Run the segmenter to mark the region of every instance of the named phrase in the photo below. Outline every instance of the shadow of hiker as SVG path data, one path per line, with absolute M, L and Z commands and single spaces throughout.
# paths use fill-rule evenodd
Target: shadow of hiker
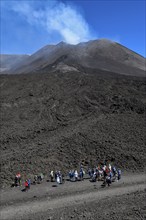
M 104 187 L 106 186 L 104 182 L 102 185 L 101 183 L 101 187 L 104 188 L 106 188 Z
M 54 184 L 53 186 L 52 184 L 52 187 L 56 187 L 58 186 Z
M 24 188 L 20 191 L 22 192 L 26 192 L 26 188 Z

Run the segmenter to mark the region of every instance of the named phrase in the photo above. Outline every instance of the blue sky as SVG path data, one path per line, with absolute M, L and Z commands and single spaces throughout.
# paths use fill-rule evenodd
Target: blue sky
M 6 54 L 31 54 L 47 44 L 55 44 L 61 41 L 73 44 L 76 44 L 82 41 L 86 41 L 101 38 L 107 38 L 118 42 L 132 50 L 146 57 L 145 50 L 145 1 L 141 0 L 117 0 L 113 1 L 109 0 L 105 1 L 91 0 L 90 1 L 84 0 L 65 1 L 47 0 L 16 0 L 18 1 L 1 0 L 1 15 L 0 19 L 1 25 L 1 36 L 0 34 L 1 53 Z

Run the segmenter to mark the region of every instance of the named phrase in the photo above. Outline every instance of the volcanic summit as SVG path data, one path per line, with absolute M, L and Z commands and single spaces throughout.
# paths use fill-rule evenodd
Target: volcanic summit
M 95 70 L 103 70 L 126 75 L 143 76 L 145 75 L 145 58 L 132 51 L 125 47 L 115 42 L 105 39 L 101 39 L 99 40 L 95 40 L 84 43 L 80 43 L 76 45 L 72 45 L 61 42 L 56 45 L 48 45 L 42 48 L 33 54 L 29 56 L 19 56 L 19 63 L 18 60 L 18 56 L 15 58 L 13 55 L 13 65 L 8 69 L 8 73 L 22 73 L 39 72 L 37 71 L 46 72 L 52 70 L 57 70 L 64 71 L 73 70 L 80 71 L 88 69 Z M 7 59 L 5 56 L 5 62 L 12 63 L 9 55 Z M 4 54 L 1 58 L 3 60 L 4 58 Z

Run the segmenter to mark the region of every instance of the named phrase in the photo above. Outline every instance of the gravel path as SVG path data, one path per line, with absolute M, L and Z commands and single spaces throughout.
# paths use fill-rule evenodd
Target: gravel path
M 52 187 L 52 184 L 49 182 L 45 182 L 40 185 L 32 186 L 29 192 L 23 194 L 19 188 L 10 189 L 6 189 L 1 192 L 1 220 L 10 219 L 43 219 L 50 219 L 43 217 L 44 218 L 39 217 L 41 212 L 46 216 L 50 213 L 55 213 L 59 210 L 67 208 L 68 210 L 73 207 L 77 206 L 81 206 L 86 204 L 87 208 L 93 202 L 102 201 L 105 199 L 111 199 L 115 197 L 120 197 L 124 195 L 129 195 L 136 192 L 143 192 L 145 189 L 145 176 L 142 174 L 138 175 L 126 174 L 119 183 L 116 182 L 111 185 L 111 187 L 101 188 L 101 182 L 93 183 L 89 182 L 89 180 L 84 180 L 83 182 L 79 182 L 73 183 L 67 182 L 66 183 L 57 187 Z M 56 217 L 56 219 L 66 219 L 64 218 Z

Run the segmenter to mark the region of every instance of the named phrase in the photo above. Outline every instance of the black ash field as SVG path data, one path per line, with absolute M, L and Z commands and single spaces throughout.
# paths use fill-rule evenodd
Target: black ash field
M 47 59 L 46 50 L 40 51 L 28 58 L 26 57 L 24 62 L 0 75 L 1 103 L 1 186 L 4 189 L 1 191 L 2 211 L 3 219 L 8 219 L 7 205 L 9 209 L 8 213 L 16 219 L 16 207 L 25 210 L 24 215 L 25 219 L 98 219 L 98 216 L 103 219 L 144 219 L 144 178 L 146 152 L 145 149 L 145 112 L 146 100 L 145 91 L 146 85 L 144 67 L 145 58 L 141 57 L 125 48 L 120 45 L 110 43 L 104 40 L 97 42 L 91 42 L 86 45 L 88 47 L 84 51 L 88 52 L 83 58 L 77 59 L 81 54 L 82 50 L 72 49 L 70 54 L 68 49 L 64 49 L 62 53 L 60 48 L 69 47 L 61 43 L 54 52 L 51 52 L 53 57 L 51 62 Z M 17 200 L 16 189 L 8 189 L 12 182 L 16 173 L 20 171 L 23 178 L 30 177 L 39 172 L 43 172 L 46 176 L 51 169 L 57 170 L 60 169 L 66 174 L 70 169 L 78 168 L 80 163 L 83 163 L 84 169 L 106 159 L 109 160 L 114 160 L 116 165 L 121 168 L 125 175 L 118 186 L 116 182 L 109 190 L 109 199 L 107 189 L 100 189 L 99 183 L 97 183 L 97 192 L 86 180 L 82 187 L 82 183 L 78 183 L 78 188 L 83 187 L 84 191 L 77 190 L 77 186 L 73 185 L 72 191 L 74 194 L 73 198 L 65 194 L 68 183 L 58 190 L 66 198 L 62 200 L 61 194 L 56 189 L 55 194 L 64 202 L 64 206 L 60 206 L 58 201 L 58 212 L 54 207 L 53 199 L 48 193 L 48 201 L 46 197 L 48 190 L 53 188 L 45 183 L 37 187 L 40 193 L 38 196 L 42 205 L 48 202 L 48 210 L 46 207 L 44 217 L 41 211 L 36 213 L 36 208 L 39 204 L 33 205 L 33 199 L 30 195 L 35 196 L 34 189 L 26 194 L 19 193 L 21 201 Z M 29 199 L 34 207 L 34 215 L 27 210 L 28 201 L 25 205 L 22 200 Z M 80 199 L 74 197 L 76 193 L 84 198 L 86 203 L 80 203 Z M 75 203 L 69 200 L 79 201 L 79 211 L 74 210 Z M 101 195 L 101 200 L 96 199 L 98 188 Z M 112 196 L 112 210 L 110 210 L 109 200 Z M 6 201 L 9 193 L 10 197 L 11 205 Z M 116 194 L 119 188 L 122 194 Z M 68 199 L 71 206 L 66 206 Z M 12 200 L 16 195 L 16 203 Z M 110 51 L 106 56 L 104 51 Z M 97 205 L 99 214 L 97 215 L 96 211 Z M 75 57 L 75 50 L 79 51 Z M 131 177 L 135 178 L 131 184 Z M 90 58 L 89 62 L 86 62 L 89 56 Z M 123 211 L 128 214 L 122 215 Z M 105 212 L 102 211 L 105 205 Z M 88 195 L 88 191 L 93 195 Z M 55 47 L 51 47 L 51 51 Z M 19 201 L 19 207 L 17 201 Z

